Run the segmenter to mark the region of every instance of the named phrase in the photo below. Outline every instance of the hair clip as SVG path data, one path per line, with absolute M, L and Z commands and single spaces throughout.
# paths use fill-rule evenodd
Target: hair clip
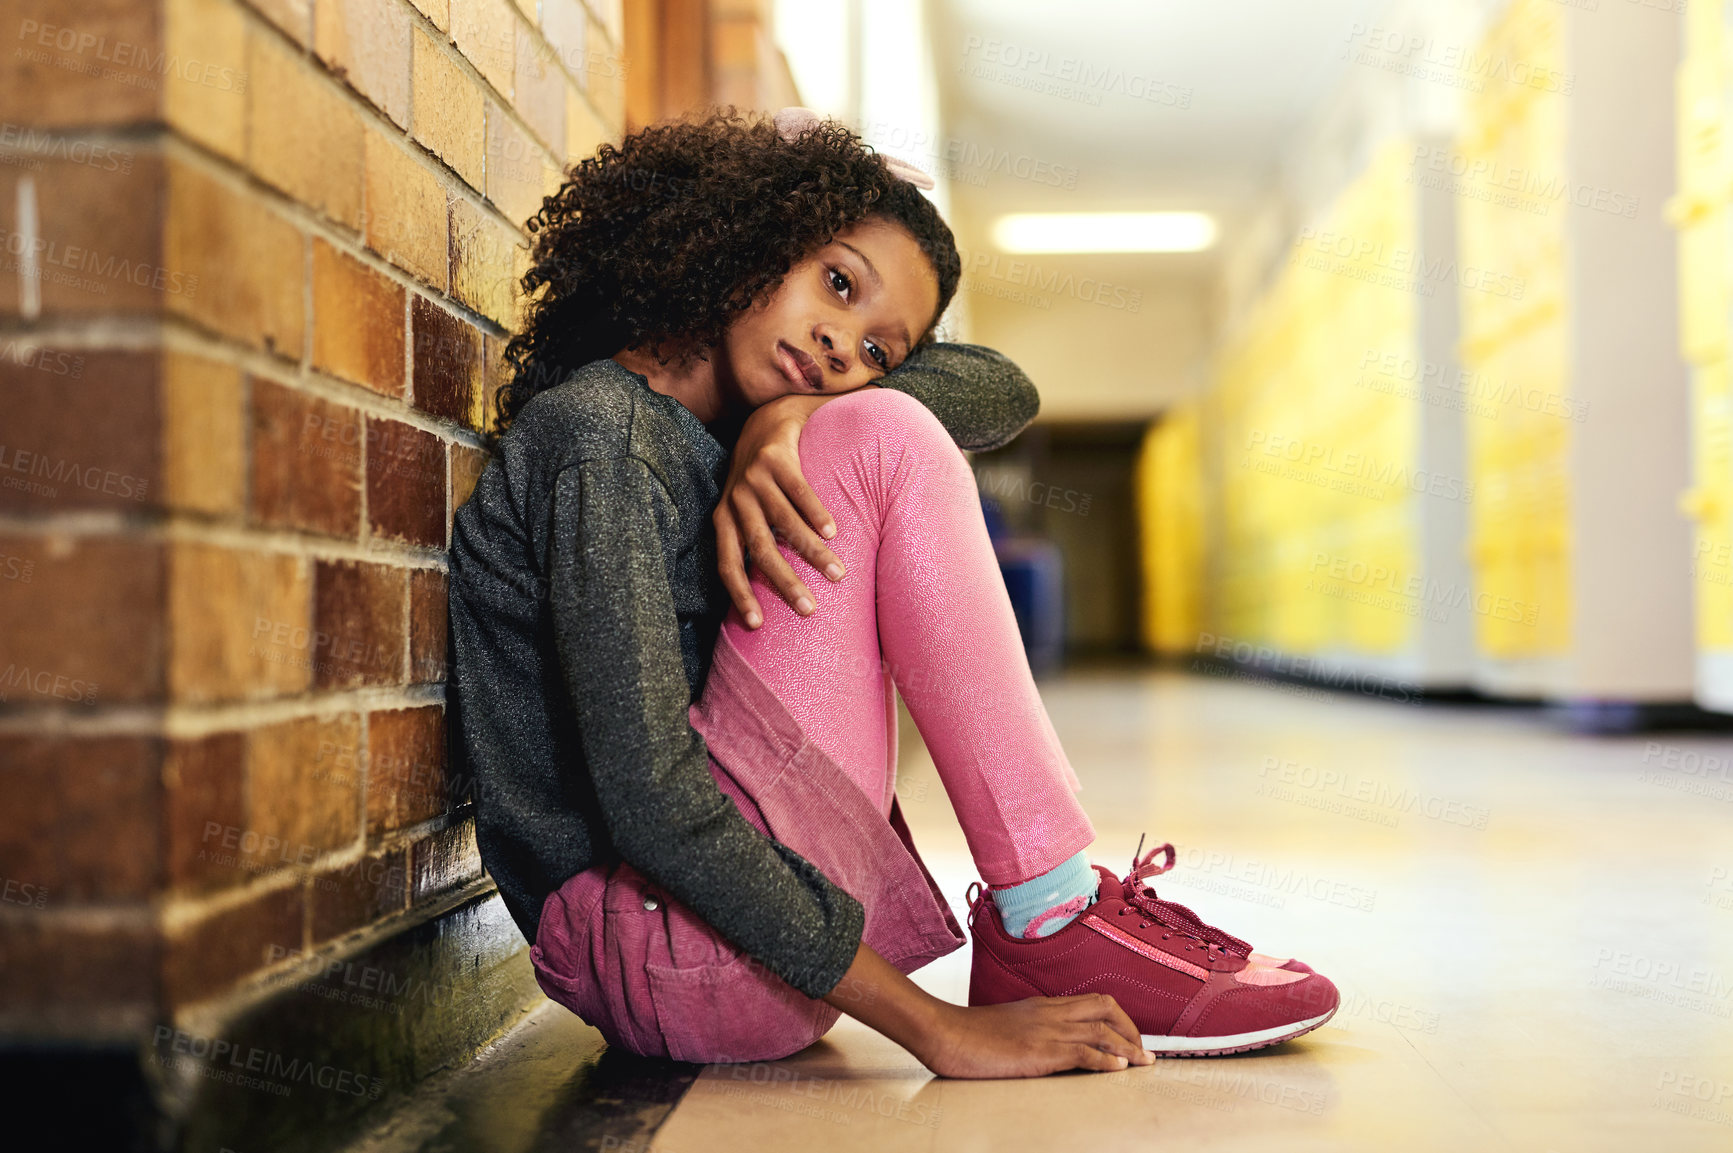
M 791 142 L 806 132 L 820 125 L 824 120 L 815 110 L 801 106 L 789 106 L 778 111 L 774 117 L 774 124 L 783 140 Z M 914 165 L 881 151 L 879 155 L 884 159 L 887 168 L 896 177 L 922 190 L 932 190 L 935 186 L 934 177 Z

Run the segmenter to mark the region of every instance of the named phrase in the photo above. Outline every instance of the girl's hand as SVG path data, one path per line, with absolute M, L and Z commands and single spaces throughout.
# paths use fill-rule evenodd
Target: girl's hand
M 732 455 L 729 474 L 713 518 L 715 524 L 719 575 L 749 629 L 760 627 L 763 618 L 746 569 L 746 553 L 789 605 L 802 615 L 809 615 L 815 607 L 813 596 L 777 547 L 778 538 L 786 541 L 803 560 L 835 582 L 844 576 L 844 566 L 822 540 L 836 534 L 836 525 L 801 473 L 798 447 L 801 428 L 816 408 L 834 397 L 799 395 L 784 396 L 758 407 L 744 423 Z
M 992 1006 L 947 1006 L 940 1025 L 916 1055 L 936 1075 L 958 1078 L 1014 1078 L 1040 1076 L 1068 1070 L 1114 1071 L 1152 1063 L 1156 1059 L 1143 1048 L 1138 1029 L 1112 997 L 1104 994 L 1086 994 L 1053 998 L 1034 998 Z
M 863 941 L 843 979 L 823 1000 L 901 1044 L 936 1075 L 959 1078 L 1021 1078 L 1072 1070 L 1115 1071 L 1153 1063 L 1156 1058 L 1142 1047 L 1140 1031 L 1112 997 L 1100 994 L 1031 999 L 994 1006 L 963 1007 L 944 1002 L 921 989 Z

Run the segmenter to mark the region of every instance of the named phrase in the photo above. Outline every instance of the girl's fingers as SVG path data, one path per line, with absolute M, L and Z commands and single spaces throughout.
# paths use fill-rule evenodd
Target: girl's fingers
M 778 592 L 779 596 L 802 616 L 810 615 L 817 607 L 810 592 L 775 546 L 774 540 L 766 532 L 763 545 L 754 545 L 753 552 L 754 563 Z
M 1145 1063 L 1141 1046 L 1131 1044 L 1104 1021 L 1095 1020 L 1080 1022 L 1069 1022 L 1056 1033 L 1055 1041 L 1067 1044 L 1083 1044 L 1109 1055 L 1125 1059 L 1128 1063 L 1139 1064 Z
M 763 623 L 760 605 L 752 591 L 738 530 L 732 514 L 725 506 L 719 506 L 714 518 L 716 530 L 719 575 L 733 603 L 749 628 L 757 628 Z
M 773 469 L 772 474 L 781 491 L 799 512 L 804 521 L 823 538 L 828 539 L 835 535 L 837 525 L 800 470 L 797 456 L 793 461 L 785 463 Z
M 1086 1042 L 1108 1054 L 1124 1058 L 1128 1063 L 1137 1064 L 1145 1063 L 1146 1058 L 1140 1042 L 1136 1044 L 1126 1040 L 1114 1027 L 1104 1020 L 1098 1020 L 1089 1025 L 1090 1035 Z
M 1129 1063 L 1125 1057 L 1109 1054 L 1086 1044 L 1071 1045 L 1070 1054 L 1074 1067 L 1095 1071 L 1118 1071 L 1126 1069 Z
M 1108 1003 L 1106 1015 L 1103 1019 L 1104 1023 L 1133 1046 L 1138 1054 L 1148 1055 L 1142 1043 L 1140 1030 L 1113 997 L 1103 995 Z M 1153 1061 L 1153 1055 L 1148 1058 Z
M 839 559 L 819 537 L 780 489 L 773 489 L 761 502 L 765 507 L 765 514 L 786 543 L 815 570 L 823 573 L 833 581 L 841 579 L 845 571 Z
M 1146 1052 L 1141 1041 L 1141 1032 L 1112 996 L 1104 994 L 1082 994 L 1058 999 L 1070 1010 L 1070 1020 L 1091 1023 L 1111 1036 L 1116 1044 L 1125 1048 L 1114 1048 L 1114 1052 L 1121 1052 L 1141 1064 Z
M 756 500 L 742 499 L 738 496 L 735 502 L 735 513 L 750 552 L 752 562 L 778 592 L 782 599 L 803 616 L 812 614 L 816 606 L 811 594 L 783 556 Z

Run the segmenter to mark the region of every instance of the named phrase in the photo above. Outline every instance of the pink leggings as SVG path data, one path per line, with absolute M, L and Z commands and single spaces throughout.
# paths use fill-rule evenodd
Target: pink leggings
M 962 454 L 933 415 L 908 394 L 869 388 L 826 403 L 810 418 L 799 441 L 803 473 L 838 526 L 830 545 L 847 570 L 843 580 L 834 584 L 784 546 L 783 553 L 813 592 L 818 611 L 802 618 L 755 572 L 754 585 L 766 622 L 751 631 L 731 612 L 724 626 L 729 639 L 819 747 L 887 814 L 895 783 L 895 708 L 888 682 L 894 681 L 927 744 L 982 878 L 987 884 L 1010 885 L 1044 873 L 1091 843 L 1095 833 L 1073 794 L 1077 782 L 1037 692 L 985 525 L 973 476 Z

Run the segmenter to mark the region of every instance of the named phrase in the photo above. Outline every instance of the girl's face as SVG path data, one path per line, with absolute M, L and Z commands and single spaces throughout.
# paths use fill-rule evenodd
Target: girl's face
M 900 364 L 934 320 L 938 304 L 938 279 L 913 236 L 903 227 L 882 218 L 870 218 L 839 234 L 832 242 L 794 266 L 767 299 L 738 316 L 724 336 L 719 375 L 725 388 L 751 408 L 790 393 L 841 393 L 872 383 Z

